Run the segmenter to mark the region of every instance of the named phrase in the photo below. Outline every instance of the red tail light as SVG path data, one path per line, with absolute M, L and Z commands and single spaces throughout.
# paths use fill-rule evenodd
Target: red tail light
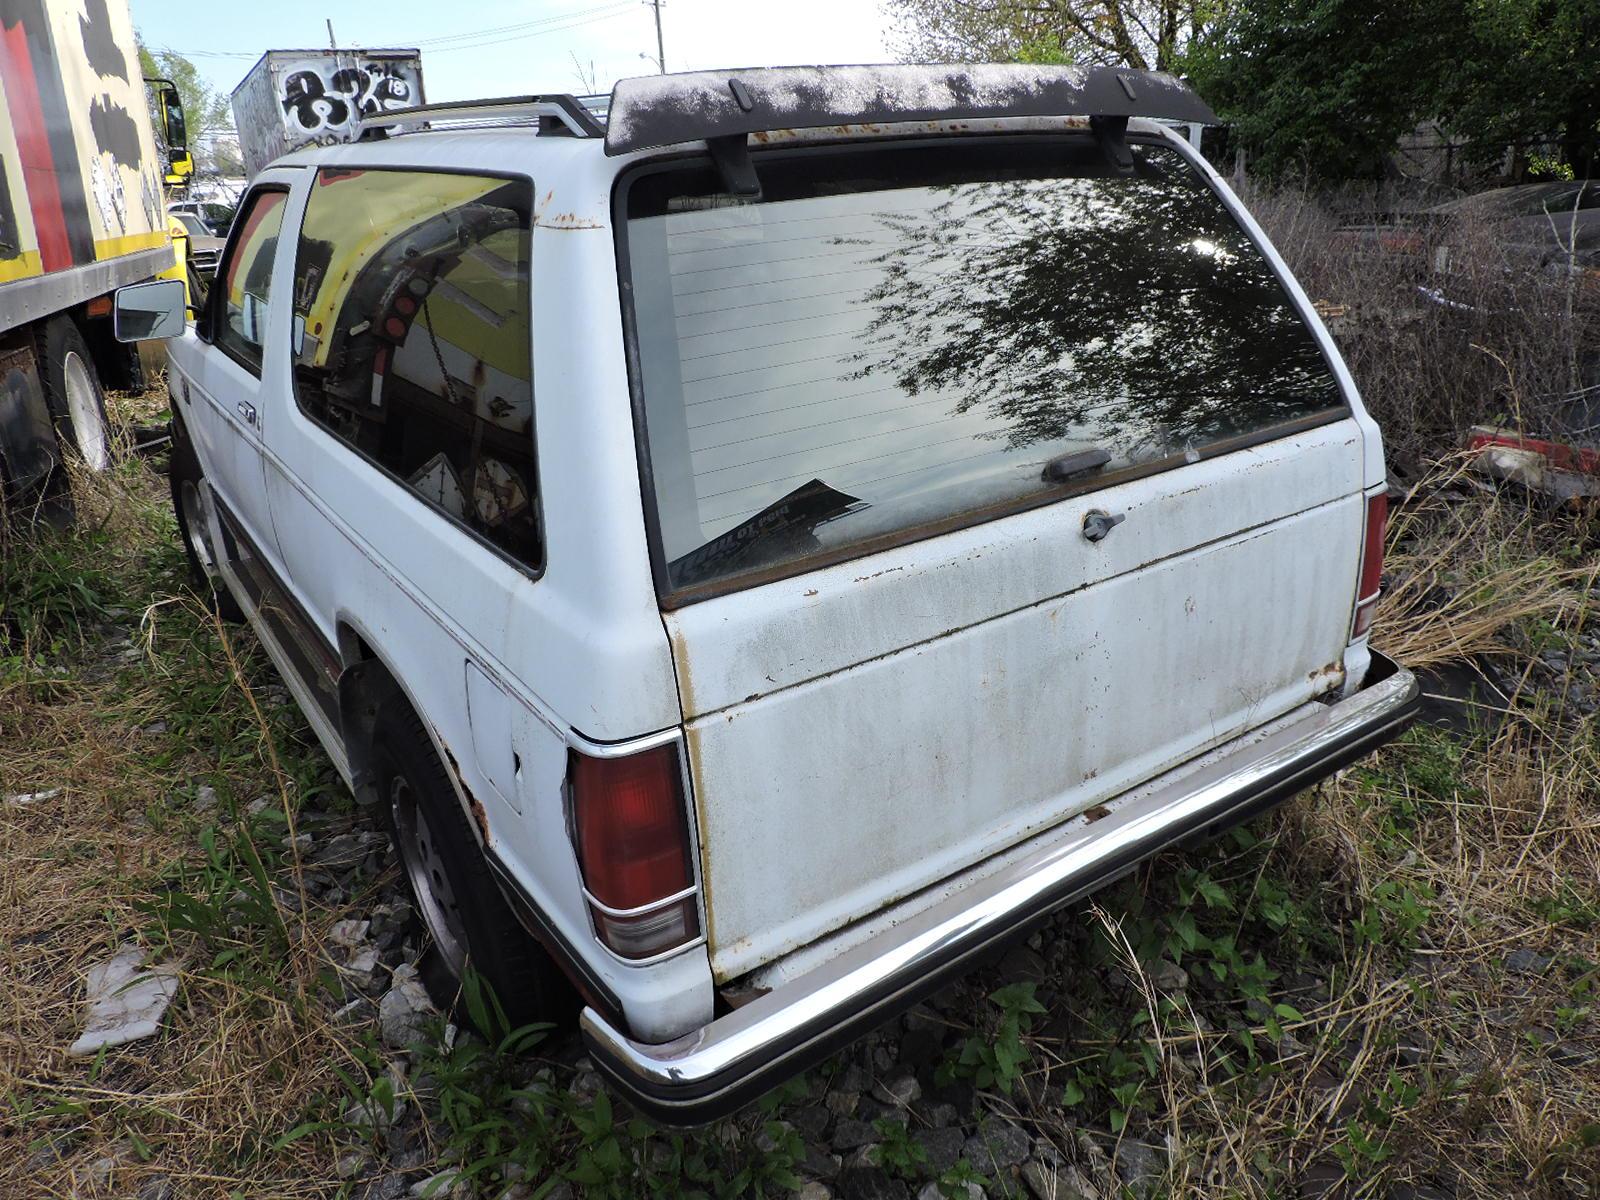
M 615 952 L 627 958 L 647 958 L 696 938 L 699 928 L 681 774 L 675 745 L 667 745 L 625 757 L 597 759 L 573 752 L 570 762 L 571 801 L 579 861 L 598 937 Z
M 1368 498 L 1366 506 L 1366 524 L 1359 585 L 1357 591 L 1352 639 L 1358 638 L 1366 634 L 1371 625 L 1377 606 L 1382 569 L 1387 510 L 1387 494 L 1380 493 Z

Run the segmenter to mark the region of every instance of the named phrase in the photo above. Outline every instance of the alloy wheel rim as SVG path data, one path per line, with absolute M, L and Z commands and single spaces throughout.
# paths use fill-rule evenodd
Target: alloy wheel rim
M 86 364 L 77 352 L 70 351 L 62 364 L 68 413 L 78 451 L 87 465 L 95 471 L 103 470 L 110 464 L 106 429 L 97 391 Z
M 466 966 L 466 939 L 461 913 L 432 829 L 409 782 L 403 777 L 396 777 L 391 786 L 391 809 L 398 838 L 400 855 L 417 901 L 423 921 L 432 939 L 454 974 L 460 979 Z

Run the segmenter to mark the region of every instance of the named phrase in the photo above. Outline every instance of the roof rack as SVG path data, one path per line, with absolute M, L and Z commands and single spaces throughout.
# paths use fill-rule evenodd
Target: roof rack
M 449 102 L 390 110 L 365 116 L 361 120 L 359 140 L 371 140 L 423 130 L 459 129 L 523 125 L 537 122 L 540 133 L 590 138 L 604 137 L 605 129 L 598 118 L 609 105 L 609 97 L 577 97 L 567 94 L 538 95 Z

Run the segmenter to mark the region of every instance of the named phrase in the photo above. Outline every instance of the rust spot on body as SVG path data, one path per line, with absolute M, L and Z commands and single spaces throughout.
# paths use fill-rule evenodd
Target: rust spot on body
M 695 837 L 698 844 L 694 849 L 700 860 L 700 887 L 708 951 L 714 952 L 717 945 L 715 930 L 715 914 L 713 902 L 711 865 L 707 849 L 707 815 L 704 804 L 702 781 L 700 736 L 697 730 L 686 724 L 684 728 L 684 743 L 689 763 L 690 786 L 696 819 Z
M 1345 669 L 1342 661 L 1335 660 L 1308 673 L 1308 678 L 1313 688 L 1313 695 L 1319 695 L 1342 686 L 1345 681 Z
M 486 844 L 490 842 L 490 833 L 487 815 L 482 803 L 468 791 L 467 793 L 470 810 Z M 463 784 L 463 791 L 467 790 Z
M 563 212 L 547 219 L 542 216 L 536 217 L 534 224 L 539 228 L 564 231 L 593 230 L 603 228 L 600 222 L 580 218 L 577 214 L 570 212 Z
M 668 621 L 669 638 L 673 662 L 677 679 L 682 714 L 687 719 L 696 714 L 695 703 L 687 644 L 675 622 Z
M 483 805 L 475 796 L 465 782 L 456 758 L 451 750 L 441 739 L 440 744 L 444 752 L 450 771 L 467 802 L 471 814 L 480 831 L 483 841 L 486 846 L 491 844 L 491 835 L 487 813 Z

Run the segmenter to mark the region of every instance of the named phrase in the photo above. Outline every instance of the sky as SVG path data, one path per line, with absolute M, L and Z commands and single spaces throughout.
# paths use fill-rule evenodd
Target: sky
M 421 49 L 424 88 L 429 102 L 549 92 L 608 90 L 617 78 L 655 72 L 656 41 L 653 8 L 640 0 L 403 0 L 229 0 L 129 0 L 134 22 L 147 46 L 181 51 L 224 94 L 230 93 L 264 50 L 328 46 L 327 18 L 341 47 Z M 661 11 L 667 70 L 675 71 L 721 67 L 893 61 L 878 0 L 664 0 Z

